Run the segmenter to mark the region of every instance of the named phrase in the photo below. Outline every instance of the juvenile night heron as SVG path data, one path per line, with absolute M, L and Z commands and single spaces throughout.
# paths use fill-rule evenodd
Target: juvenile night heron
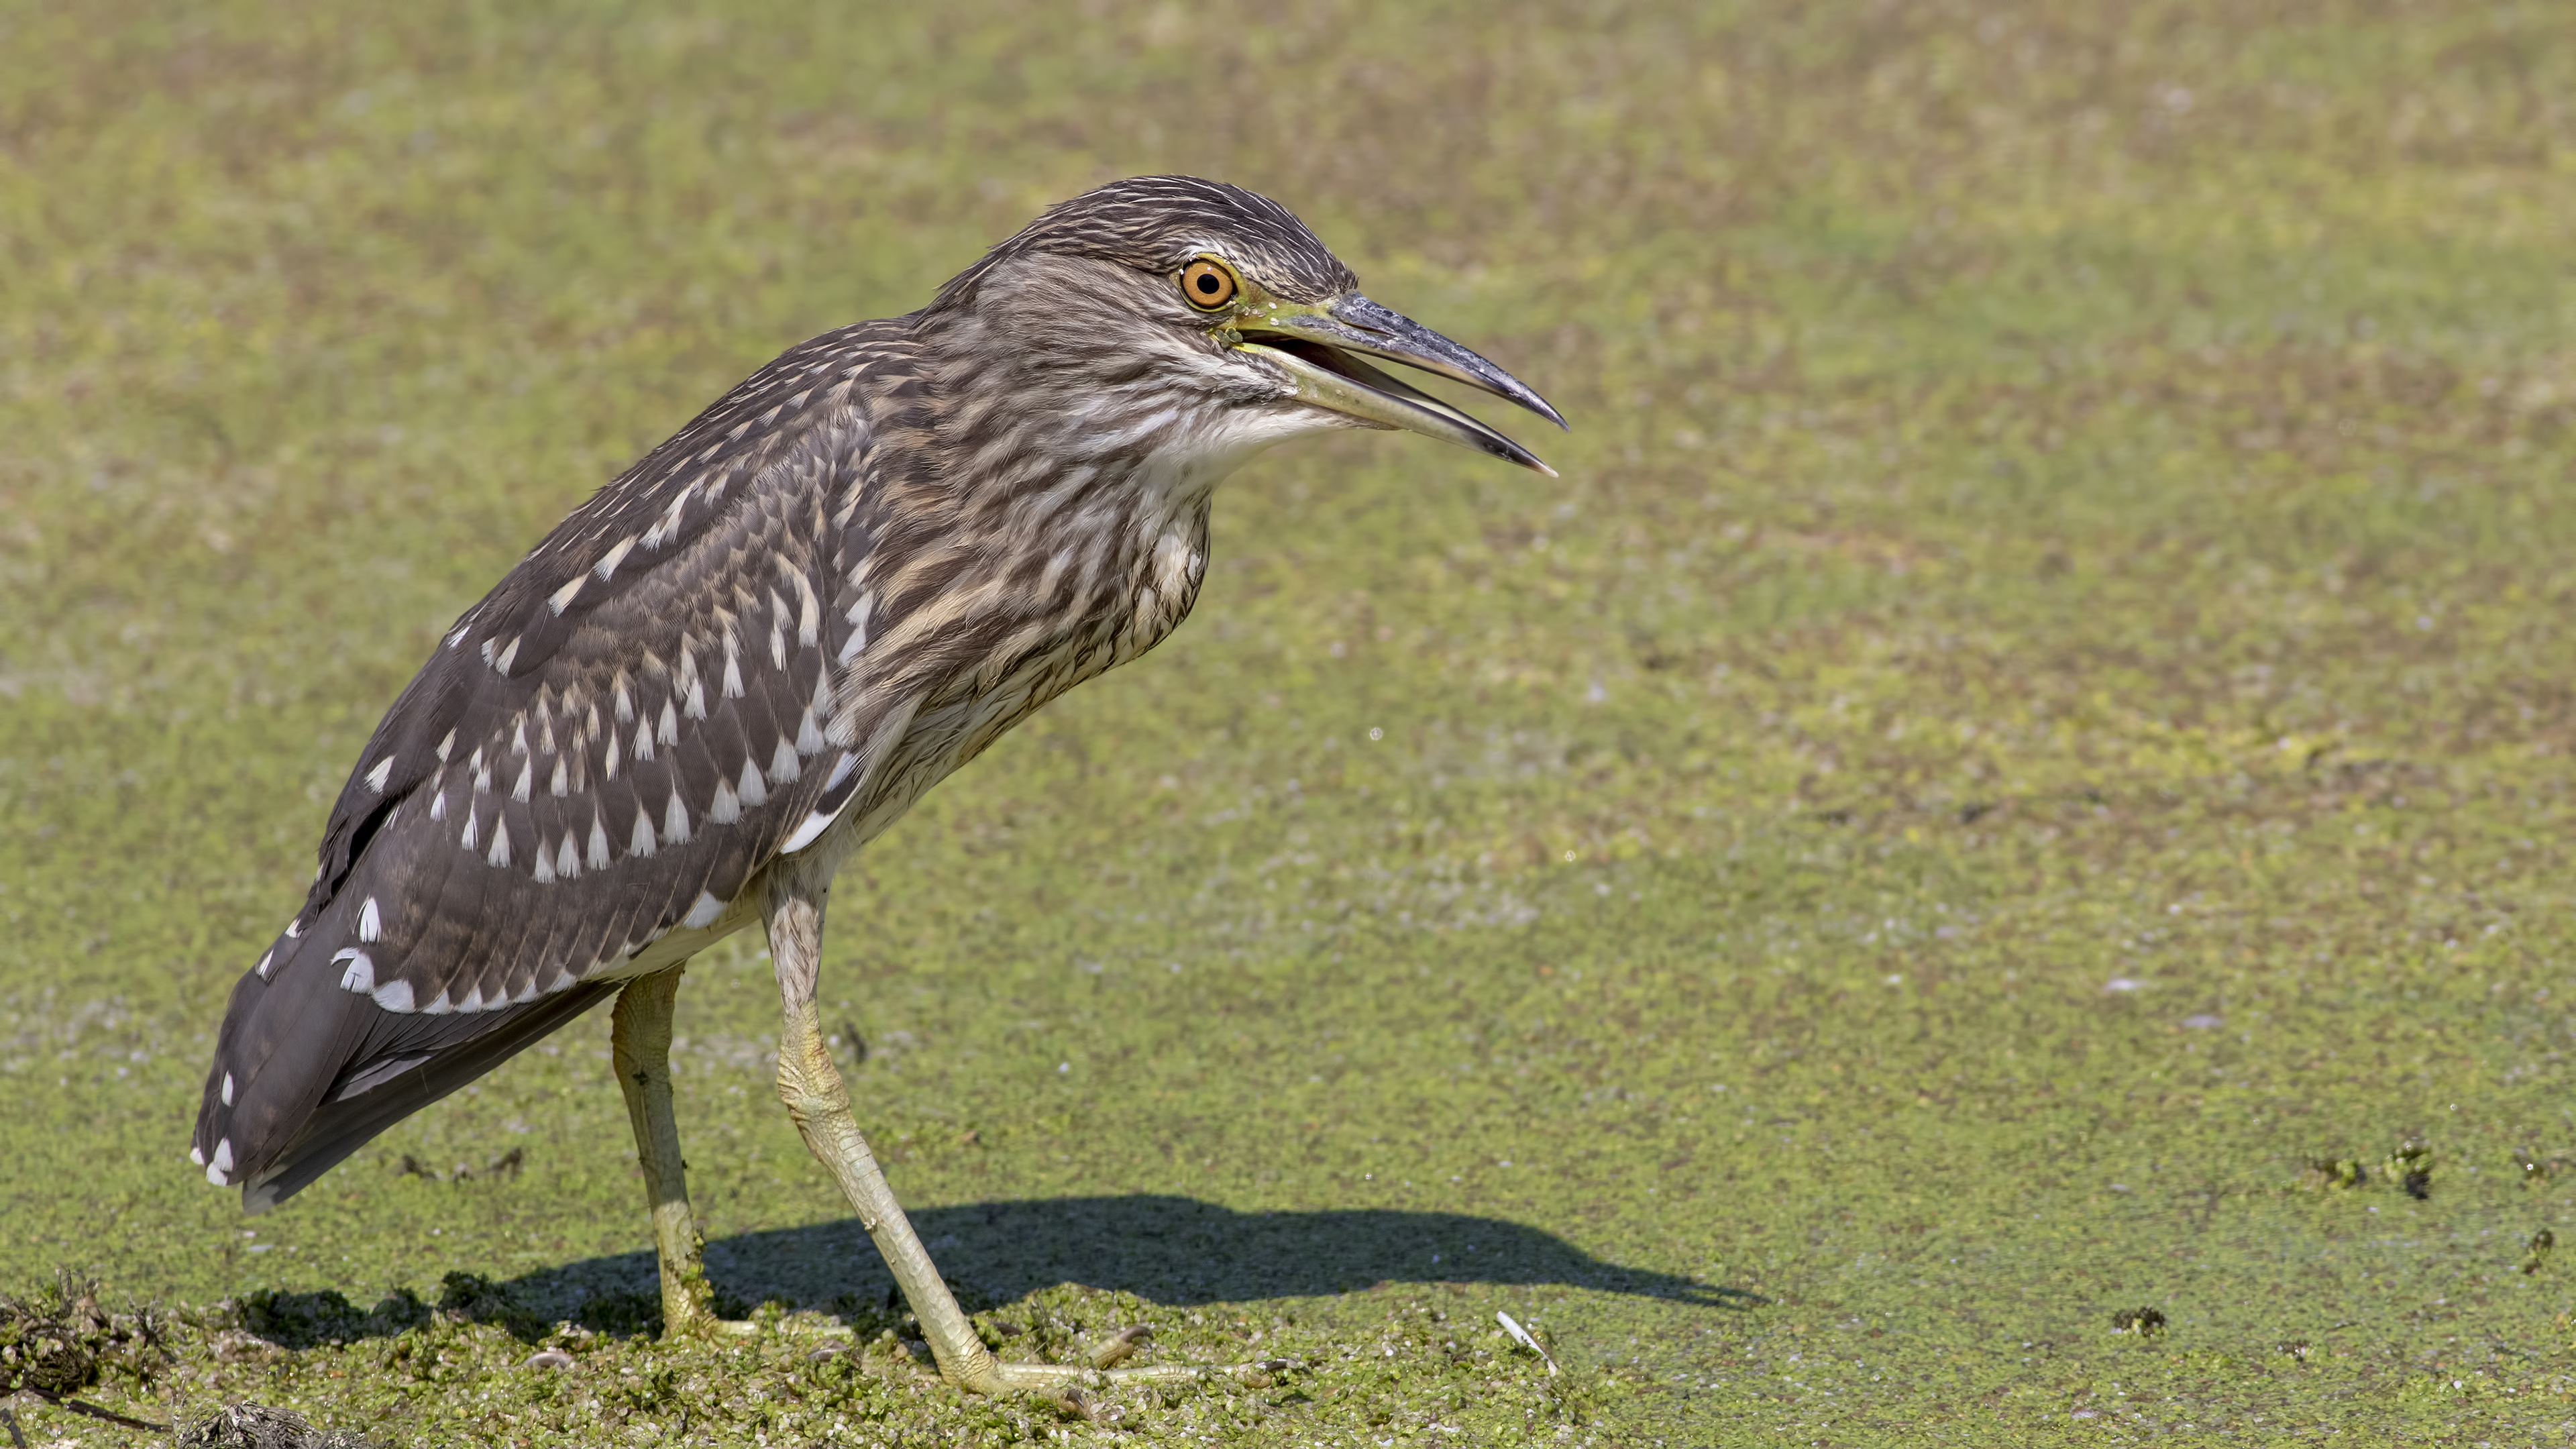
M 667 1061 L 675 988 L 690 956 L 755 921 L 765 927 L 783 1000 L 778 1095 L 889 1263 L 947 1380 L 973 1391 L 1060 1391 L 1092 1368 L 997 1362 L 979 1341 L 908 1223 L 860 1132 L 815 1016 L 819 938 L 834 870 L 929 788 L 1057 694 L 1153 647 L 1190 610 L 1206 566 L 1211 489 L 1252 454 L 1285 438 L 1339 427 L 1404 428 L 1547 471 L 1511 439 L 1371 365 L 1398 362 L 1498 395 L 1564 425 L 1540 396 L 1485 359 L 1358 294 L 1353 274 L 1282 206 L 1236 187 L 1184 177 L 1141 177 L 1056 205 L 943 287 L 922 311 L 835 330 L 785 352 L 579 507 L 451 629 L 375 731 L 331 813 L 308 898 L 231 995 L 190 1156 L 256 1214 L 293 1195 L 371 1138 L 613 996 L 613 1056 L 637 1140 L 659 1258 L 666 1332 L 713 1325 L 682 1169 Z

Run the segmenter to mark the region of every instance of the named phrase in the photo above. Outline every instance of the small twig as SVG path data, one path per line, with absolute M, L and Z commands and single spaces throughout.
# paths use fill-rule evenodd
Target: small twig
M 1497 1311 L 1496 1318 L 1504 1328 L 1517 1342 L 1542 1358 L 1551 1377 L 1558 1376 L 1559 1370 L 1551 1355 L 1507 1312 Z
M 130 1417 L 79 1399 L 30 1386 L 25 1391 L 36 1395 L 54 1406 L 127 1427 L 156 1432 L 168 1432 L 172 1426 Z M 11 1423 L 12 1433 L 17 1433 L 13 1418 Z M 25 1443 L 22 1438 L 19 1442 L 22 1449 Z
M 0 1424 L 5 1424 L 15 1449 L 29 1449 L 28 1442 L 20 1429 L 12 1411 L 4 1404 L 0 1404 Z

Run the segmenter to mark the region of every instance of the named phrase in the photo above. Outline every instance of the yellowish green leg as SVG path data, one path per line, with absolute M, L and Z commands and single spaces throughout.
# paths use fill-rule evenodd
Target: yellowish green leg
M 658 1258 L 665 1336 L 736 1329 L 716 1316 L 702 1261 L 702 1242 L 688 1198 L 674 1107 L 669 1059 L 675 1002 L 684 964 L 633 981 L 621 991 L 612 1012 L 612 1057 L 634 1131 Z
M 1220 1375 L 1257 1376 L 1279 1366 L 1255 1364 L 1226 1369 L 1175 1367 L 1107 1367 L 1132 1351 L 1139 1333 L 1134 1330 L 1114 1336 L 1094 1350 L 1092 1363 L 1079 1366 L 999 1361 L 987 1350 L 945 1283 L 894 1196 L 853 1117 L 846 1089 L 819 1027 L 815 1002 L 823 897 L 821 888 L 783 873 L 770 884 L 766 924 L 784 1007 L 777 1082 L 779 1094 L 812 1153 L 832 1174 L 881 1253 L 921 1327 L 943 1380 L 978 1394 L 1027 1391 L 1066 1401 L 1079 1386 L 1121 1381 L 1187 1382 Z

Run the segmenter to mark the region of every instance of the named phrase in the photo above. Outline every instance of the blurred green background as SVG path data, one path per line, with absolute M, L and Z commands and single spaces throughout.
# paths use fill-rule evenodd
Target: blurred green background
M 180 6 L 0 6 L 0 1292 L 72 1269 L 189 1313 L 175 1370 L 94 1396 L 161 1420 L 248 1395 L 398 1443 L 999 1443 L 1045 1435 L 1274 1443 L 2538 1442 L 2576 1422 L 2567 1274 L 2533 1235 L 2569 1227 L 2568 845 L 2576 386 L 2576 12 L 2545 3 L 1188 4 Z M 844 321 L 902 312 L 1043 206 L 1103 179 L 1169 169 L 1235 180 L 1297 210 L 1389 304 L 1493 356 L 1565 409 L 1551 481 L 1412 438 L 1355 436 L 1273 454 L 1225 487 L 1198 615 L 1153 657 L 1070 696 L 945 786 L 843 876 L 826 974 L 862 1119 L 971 1308 L 1018 1353 L 1145 1321 L 1166 1363 L 1284 1354 L 1307 1365 L 1266 1390 L 1114 1402 L 1105 1428 L 917 1386 L 891 1347 L 814 1360 L 795 1322 L 891 1331 L 883 1273 L 769 1091 L 775 1000 L 754 936 L 698 962 L 681 997 L 680 1109 L 719 1288 L 803 1317 L 750 1346 L 658 1344 L 640 1191 L 600 1016 L 398 1129 L 278 1214 L 247 1222 L 184 1159 L 223 994 L 301 895 L 322 820 L 365 735 L 449 621 L 577 501 L 782 347 Z M 20 1400 L 29 1426 L 85 1443 L 135 1436 Z M 1498 1308 L 1538 1331 L 1562 1376 L 1503 1338 Z M 539 1340 L 575 1351 L 560 1374 L 514 1367 Z

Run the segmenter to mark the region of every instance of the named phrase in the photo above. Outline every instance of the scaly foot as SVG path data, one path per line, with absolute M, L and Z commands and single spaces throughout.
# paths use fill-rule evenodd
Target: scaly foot
M 1230 1381 L 1253 1387 L 1265 1386 L 1291 1365 L 1285 1360 L 1272 1359 L 1232 1365 L 1123 1365 L 1151 1334 L 1151 1328 L 1137 1324 L 1109 1336 L 1087 1351 L 1088 1364 L 1076 1365 L 987 1359 L 978 1367 L 986 1373 L 960 1379 L 959 1387 L 981 1393 L 1027 1393 L 1052 1400 L 1060 1407 L 1087 1419 L 1097 1419 L 1096 1409 L 1081 1391 L 1125 1384 L 1172 1386 Z

